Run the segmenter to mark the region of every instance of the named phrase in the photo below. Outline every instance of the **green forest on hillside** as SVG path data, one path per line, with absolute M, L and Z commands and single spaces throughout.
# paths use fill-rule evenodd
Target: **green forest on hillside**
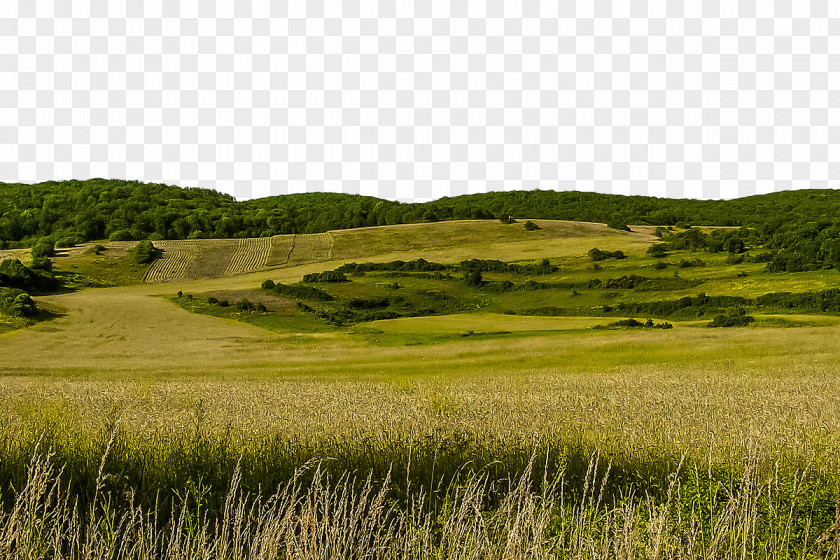
M 604 222 L 623 230 L 625 224 L 742 226 L 742 236 L 749 236 L 751 245 L 765 245 L 771 251 L 774 270 L 797 271 L 836 267 L 840 261 L 840 191 L 826 190 L 789 191 L 725 201 L 676 199 L 575 192 L 535 191 L 495 192 L 441 199 L 425 203 L 403 203 L 356 195 L 317 193 L 286 195 L 240 202 L 227 195 L 211 190 L 116 180 L 93 179 L 84 181 L 47 182 L 33 185 L 0 183 L 0 248 L 26 247 L 45 237 L 59 246 L 106 238 L 113 240 L 262 237 L 280 234 L 325 232 L 329 230 L 456 219 L 533 218 Z
M 47 235 L 60 240 L 125 239 L 206 237 L 210 238 L 253 237 L 292 233 L 314 233 L 328 230 L 452 219 L 485 219 L 511 215 L 515 218 L 535 218 L 620 223 L 663 225 L 687 224 L 755 227 L 772 234 L 796 224 L 829 222 L 834 225 L 840 210 L 840 192 L 831 190 L 789 191 L 724 201 L 676 199 L 577 192 L 534 191 L 495 192 L 440 199 L 425 203 L 403 203 L 362 196 L 332 193 L 313 193 L 284 195 L 239 202 L 228 195 L 211 190 L 118 180 L 91 179 L 29 184 L 0 183 L 0 240 L 7 243 L 28 242 Z

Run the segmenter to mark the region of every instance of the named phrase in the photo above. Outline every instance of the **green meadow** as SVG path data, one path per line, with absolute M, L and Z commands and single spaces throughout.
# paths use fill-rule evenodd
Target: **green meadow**
M 668 248 L 659 256 L 647 249 L 685 231 L 678 227 L 658 238 L 650 225 L 622 231 L 599 224 L 535 219 L 537 231 L 493 220 L 448 221 L 275 236 L 267 264 L 252 272 L 201 276 L 174 243 L 156 263 L 141 266 L 129 259 L 132 242 L 92 242 L 52 258 L 66 289 L 34 298 L 45 315 L 0 329 L 0 558 L 837 558 L 840 554 L 840 422 L 837 374 L 840 315 L 827 303 L 840 282 L 838 269 L 770 273 L 757 245 L 732 252 Z M 215 270 L 227 270 L 221 245 L 194 239 L 190 256 L 212 247 Z M 163 281 L 142 282 L 154 265 Z

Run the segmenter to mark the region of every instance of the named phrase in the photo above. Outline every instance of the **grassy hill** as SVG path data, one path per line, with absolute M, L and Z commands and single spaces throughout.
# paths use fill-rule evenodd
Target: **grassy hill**
M 651 552 L 664 541 L 676 557 L 701 557 L 704 550 L 732 558 L 747 543 L 823 558 L 835 519 L 840 449 L 837 378 L 840 271 L 826 266 L 800 272 L 774 269 L 765 238 L 734 228 L 657 229 L 631 224 L 632 231 L 525 215 L 520 221 L 459 220 L 246 238 L 152 241 L 164 251 L 153 263 L 139 264 L 131 257 L 135 241 L 96 241 L 60 250 L 50 261 L 65 289 L 33 297 L 50 316 L 0 335 L 0 545 L 18 546 L 11 536 L 29 524 L 43 549 L 87 535 L 150 550 L 174 539 L 192 550 L 218 550 L 227 542 L 225 504 L 243 508 L 242 526 L 276 558 L 298 543 L 327 557 L 340 557 L 330 542 L 349 542 L 352 550 L 366 550 L 370 541 L 397 557 L 409 548 L 420 558 L 478 555 L 530 543 L 531 549 L 579 558 L 597 538 L 612 551 L 628 545 Z M 716 316 L 755 319 L 741 327 L 710 328 Z M 77 502 L 82 530 L 56 508 Z M 5 249 L 2 255 L 28 262 L 27 249 Z M 306 531 L 330 526 L 337 541 Z M 143 525 L 152 511 L 159 516 L 158 526 Z M 361 530 L 352 519 L 370 520 Z M 525 218 L 540 227 L 528 232 Z

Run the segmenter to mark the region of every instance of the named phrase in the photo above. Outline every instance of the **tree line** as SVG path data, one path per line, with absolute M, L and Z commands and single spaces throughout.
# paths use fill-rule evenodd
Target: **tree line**
M 532 218 L 603 222 L 623 230 L 626 223 L 684 227 L 694 225 L 741 226 L 733 232 L 714 233 L 705 240 L 698 230 L 670 242 L 692 250 L 724 250 L 736 253 L 749 246 L 764 246 L 771 251 L 770 269 L 780 271 L 797 271 L 840 266 L 840 191 L 828 190 L 786 191 L 731 200 L 691 200 L 576 192 L 534 191 L 495 192 L 444 198 L 424 203 L 403 203 L 356 195 L 332 193 L 310 193 L 285 195 L 240 202 L 218 191 L 118 180 L 93 179 L 27 184 L 0 183 L 0 248 L 28 247 L 45 238 L 60 247 L 98 239 L 124 240 L 255 237 L 295 233 L 315 233 L 329 230 L 456 219 L 497 219 Z
M 600 222 L 618 224 L 749 226 L 773 233 L 794 224 L 833 222 L 840 213 L 840 192 L 829 190 L 788 191 L 724 201 L 676 199 L 577 192 L 533 191 L 494 192 L 440 199 L 424 203 L 403 203 L 356 195 L 332 193 L 308 193 L 277 196 L 238 202 L 229 195 L 212 190 L 119 180 L 92 179 L 28 184 L 0 183 L 0 240 L 10 243 L 31 241 L 49 236 L 56 242 L 108 238 L 126 240 L 202 237 L 216 238 L 253 237 L 293 233 L 314 233 L 330 230 L 454 219 L 534 218 Z

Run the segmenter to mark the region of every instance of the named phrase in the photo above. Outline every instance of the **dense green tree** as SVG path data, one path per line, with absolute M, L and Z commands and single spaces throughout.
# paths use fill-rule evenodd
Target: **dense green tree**
M 30 267 L 36 269 L 48 272 L 52 270 L 52 262 L 49 258 L 55 255 L 55 246 L 51 239 L 46 238 L 42 238 L 34 244 L 31 250 L 31 262 Z
M 483 283 L 483 277 L 481 272 L 479 268 L 474 268 L 467 271 L 464 276 L 464 280 L 467 286 L 474 287 L 480 287 Z

